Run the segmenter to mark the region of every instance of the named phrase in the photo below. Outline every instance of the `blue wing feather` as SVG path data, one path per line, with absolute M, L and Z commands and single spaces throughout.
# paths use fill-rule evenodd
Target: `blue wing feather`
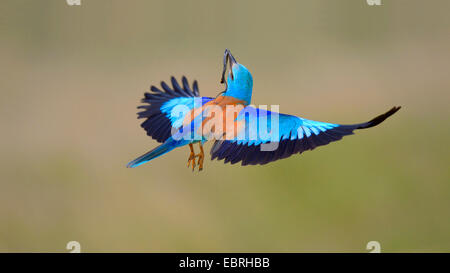
M 225 159 L 225 163 L 229 162 L 233 164 L 241 161 L 243 165 L 265 164 L 280 159 L 288 157 L 294 154 L 301 153 L 307 150 L 312 150 L 319 146 L 322 146 L 334 141 L 340 140 L 344 136 L 353 134 L 354 129 L 360 129 L 369 128 L 377 125 L 400 109 L 400 107 L 394 107 L 389 111 L 365 123 L 350 125 L 343 125 L 310 120 L 290 115 L 273 112 L 248 106 L 241 111 L 237 117 L 237 121 L 245 119 L 245 124 L 244 129 L 240 131 L 234 139 L 224 140 L 217 140 L 214 144 L 211 150 L 212 159 L 216 158 L 219 160 Z M 262 144 L 266 144 L 270 142 L 275 144 L 276 149 L 271 151 L 266 151 L 262 150 Z
M 147 119 L 140 126 L 145 129 L 148 135 L 160 142 L 164 142 L 171 136 L 172 128 L 176 128 L 180 127 L 186 113 L 179 113 L 173 111 L 176 106 L 181 105 L 186 106 L 184 109 L 192 110 L 193 108 L 198 107 L 213 99 L 208 97 L 199 97 L 198 86 L 197 81 L 194 81 L 192 89 L 190 86 L 185 76 L 182 77 L 183 86 L 182 88 L 174 77 L 171 78 L 172 88 L 164 82 L 161 82 L 162 90 L 155 86 L 151 86 L 152 93 L 145 93 L 142 102 L 147 104 L 137 107 L 144 110 L 138 113 L 138 118 L 143 118 Z

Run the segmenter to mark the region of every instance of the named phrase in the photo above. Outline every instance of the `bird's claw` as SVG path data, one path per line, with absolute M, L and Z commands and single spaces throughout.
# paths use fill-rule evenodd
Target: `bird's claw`
M 190 155 L 188 159 L 187 167 L 189 168 L 191 165 L 192 162 L 192 170 L 193 172 L 198 163 L 198 167 L 199 166 L 198 170 L 201 171 L 203 170 L 204 154 L 203 148 L 204 147 L 200 146 L 200 152 L 199 154 L 195 154 L 191 143 L 190 145 L 191 151 Z M 195 159 L 198 157 L 198 159 L 197 164 Z
M 198 155 L 190 155 L 190 157 L 188 159 L 187 167 L 189 168 L 192 164 L 192 171 L 194 171 L 196 166 L 198 165 L 199 166 L 198 170 L 201 171 L 203 170 L 204 155 L 200 154 L 196 154 Z M 197 164 L 196 165 L 196 160 L 197 156 L 198 158 Z
M 193 172 L 196 166 L 196 162 L 195 161 L 196 155 L 192 153 L 191 154 L 188 159 L 187 167 L 189 168 L 192 162 L 192 170 Z
M 203 170 L 203 166 L 204 156 L 203 154 L 199 154 L 195 156 L 198 156 L 198 159 L 199 171 L 202 171 Z

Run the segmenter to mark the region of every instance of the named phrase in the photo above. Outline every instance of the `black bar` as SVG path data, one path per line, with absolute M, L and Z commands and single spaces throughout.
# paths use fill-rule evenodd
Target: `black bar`
M 142 253 L 136 254 L 128 253 L 124 254 L 114 253 L 109 254 L 103 253 L 97 253 L 91 254 L 87 253 L 73 254 L 69 253 L 51 254 L 38 253 L 36 254 L 0 254 L 0 261 L 5 269 L 10 264 L 17 270 L 24 266 L 31 266 L 35 268 L 53 268 L 58 269 L 57 264 L 64 265 L 61 269 L 82 270 L 91 269 L 127 269 L 127 272 L 139 270 L 141 272 L 288 272 L 313 271 L 327 269 L 358 269 L 364 271 L 371 269 L 385 270 L 395 265 L 402 269 L 415 268 L 419 265 L 436 267 L 440 264 L 445 266 L 450 260 L 450 254 L 415 254 L 363 253 L 359 254 L 345 253 L 304 254 L 296 253 Z

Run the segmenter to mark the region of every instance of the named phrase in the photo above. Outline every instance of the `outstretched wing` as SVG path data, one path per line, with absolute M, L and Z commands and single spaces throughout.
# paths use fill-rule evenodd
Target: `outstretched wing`
M 193 84 L 191 89 L 186 77 L 182 76 L 182 88 L 175 78 L 171 77 L 172 88 L 162 80 L 161 85 L 162 90 L 154 86 L 150 88 L 152 92 L 145 93 L 142 102 L 147 104 L 137 107 L 145 110 L 138 113 L 138 118 L 147 118 L 140 126 L 145 129 L 148 135 L 159 142 L 163 142 L 171 136 L 172 127 L 176 128 L 180 127 L 184 117 L 178 113 L 175 115 L 173 110 L 176 105 L 184 105 L 190 110 L 197 107 L 199 107 L 213 98 L 203 97 L 199 97 L 198 83 L 194 80 Z
M 386 113 L 376 117 L 368 122 L 351 125 L 343 125 L 314 121 L 290 115 L 282 114 L 248 106 L 240 112 L 235 122 L 245 122 L 245 124 L 233 139 L 225 138 L 227 140 L 217 140 L 214 144 L 211 150 L 212 159 L 224 160 L 233 164 L 240 162 L 244 165 L 266 164 L 270 162 L 289 157 L 294 154 L 299 154 L 307 150 L 312 150 L 317 147 L 339 140 L 344 136 L 352 134 L 355 129 L 360 129 L 369 128 L 378 125 L 401 108 L 399 107 L 394 107 Z

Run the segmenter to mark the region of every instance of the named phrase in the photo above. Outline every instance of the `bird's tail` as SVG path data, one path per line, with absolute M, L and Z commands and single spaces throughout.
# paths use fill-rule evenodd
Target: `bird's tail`
M 165 142 L 159 146 L 139 157 L 128 163 L 127 166 L 129 168 L 133 168 L 143 164 L 166 153 L 172 150 L 177 147 L 174 142 L 170 139 Z

